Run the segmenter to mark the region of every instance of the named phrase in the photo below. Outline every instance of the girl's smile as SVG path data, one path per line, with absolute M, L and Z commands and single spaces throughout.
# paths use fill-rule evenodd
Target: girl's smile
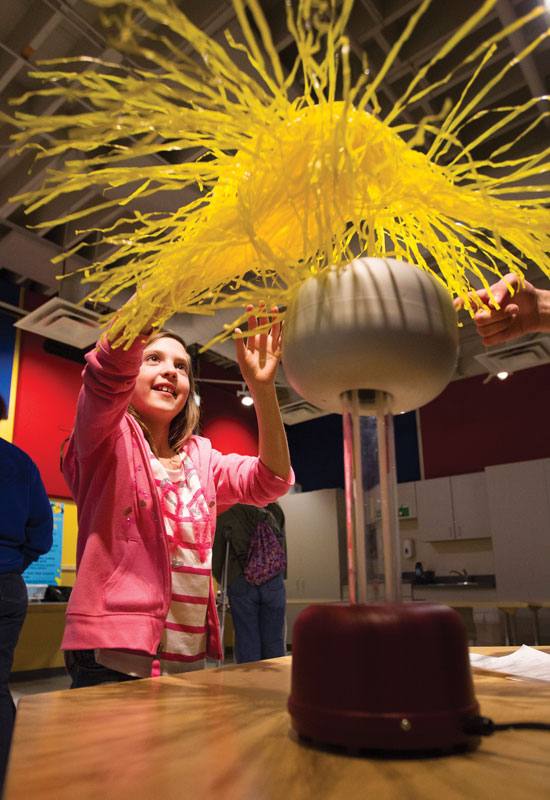
M 144 350 L 142 363 L 131 402 L 132 405 L 145 421 L 169 421 L 183 409 L 189 394 L 189 356 L 181 343 L 171 337 L 163 337 L 156 340 Z

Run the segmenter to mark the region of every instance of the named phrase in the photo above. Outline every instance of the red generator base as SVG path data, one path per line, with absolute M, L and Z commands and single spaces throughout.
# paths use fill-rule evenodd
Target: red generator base
M 291 692 L 288 705 L 293 727 L 300 736 L 318 744 L 339 746 L 348 749 L 390 752 L 425 751 L 447 753 L 476 746 L 480 738 L 464 732 L 468 721 L 480 712 L 474 693 L 465 626 L 457 613 L 448 607 L 423 603 L 374 603 L 349 605 L 313 605 L 303 611 L 296 620 L 293 631 Z

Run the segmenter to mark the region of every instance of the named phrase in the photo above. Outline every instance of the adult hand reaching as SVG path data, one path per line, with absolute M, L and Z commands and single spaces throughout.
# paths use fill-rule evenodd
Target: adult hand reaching
M 521 286 L 517 274 L 509 273 L 490 287 L 494 301 L 485 288 L 469 295 L 476 295 L 488 306 L 489 310 L 482 309 L 475 314 L 474 322 L 484 345 L 490 346 L 514 339 L 531 332 L 550 330 L 550 291 L 537 289 L 527 281 Z M 458 297 L 455 301 L 455 308 L 462 308 L 465 303 Z M 501 308 L 495 309 L 495 300 Z

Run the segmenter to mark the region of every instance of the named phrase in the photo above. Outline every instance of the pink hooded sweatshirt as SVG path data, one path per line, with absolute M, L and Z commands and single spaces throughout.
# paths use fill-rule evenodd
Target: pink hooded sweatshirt
M 138 650 L 153 655 L 157 653 L 170 603 L 171 585 L 169 557 L 160 504 L 150 465 L 149 449 L 140 426 L 126 411 L 133 392 L 148 337 L 138 337 L 129 349 L 112 348 L 104 335 L 94 351 L 87 354 L 74 428 L 63 463 L 63 471 L 78 509 L 77 579 L 68 604 L 65 631 L 61 647 L 65 650 L 103 648 Z M 255 457 L 221 454 L 203 437 L 191 436 L 184 448 L 196 468 L 210 512 L 212 537 L 215 530 L 217 504 L 223 508 L 237 503 L 264 506 L 287 492 L 294 480 L 292 470 L 287 482 L 276 476 Z M 212 658 L 221 658 L 219 624 L 211 581 L 207 615 L 207 654 Z

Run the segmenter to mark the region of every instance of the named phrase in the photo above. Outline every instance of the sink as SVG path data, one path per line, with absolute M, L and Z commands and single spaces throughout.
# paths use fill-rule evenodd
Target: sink
M 447 589 L 452 588 L 460 590 L 479 589 L 477 590 L 490 589 L 494 589 L 496 585 L 494 574 L 474 575 L 463 574 L 455 575 L 436 574 L 424 575 L 424 580 L 417 579 L 414 573 L 408 573 L 407 576 L 403 575 L 404 582 L 409 579 L 413 588 L 418 590 L 427 588 L 440 589 Z
M 468 587 L 478 587 L 481 585 L 475 581 L 447 581 L 445 582 L 440 582 L 426 583 L 422 584 L 418 583 L 412 584 L 416 587 L 423 588 L 427 587 L 438 588 Z

